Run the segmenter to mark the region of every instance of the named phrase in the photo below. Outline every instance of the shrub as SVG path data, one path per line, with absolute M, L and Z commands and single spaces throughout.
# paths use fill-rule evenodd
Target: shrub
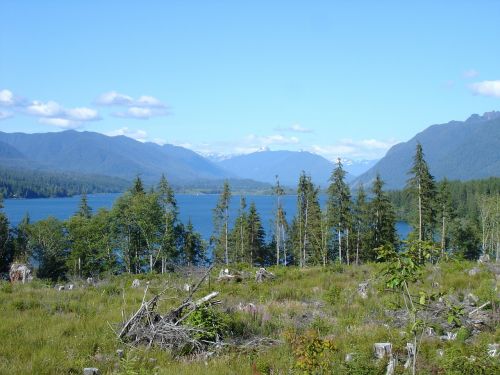
M 203 331 L 196 334 L 196 338 L 200 340 L 215 341 L 218 337 L 222 338 L 228 333 L 229 329 L 228 319 L 227 315 L 218 311 L 212 307 L 208 306 L 206 307 L 202 307 L 196 310 L 187 317 L 184 324 L 198 328 Z
M 334 372 L 334 354 L 338 351 L 333 341 L 329 339 L 324 339 L 320 338 L 317 332 L 311 329 L 304 334 L 300 335 L 293 331 L 285 333 L 285 338 L 290 345 L 295 359 L 294 368 L 303 373 L 308 374 L 328 374 Z

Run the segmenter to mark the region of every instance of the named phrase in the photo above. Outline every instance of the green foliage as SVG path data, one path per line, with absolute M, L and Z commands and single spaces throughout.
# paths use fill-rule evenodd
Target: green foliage
M 127 181 L 117 178 L 104 176 L 69 173 L 44 172 L 17 168 L 10 168 L 0 167 L 0 196 L 7 198 L 31 198 L 54 197 L 66 197 L 85 193 L 114 193 L 124 191 L 127 185 Z
M 488 356 L 485 347 L 475 348 L 476 347 L 471 348 L 469 345 L 465 347 L 461 346 L 456 346 L 445 350 L 442 362 L 442 366 L 444 373 L 452 375 L 483 375 L 496 374 L 500 373 L 500 361 L 496 358 Z
M 302 335 L 292 331 L 285 333 L 285 339 L 291 347 L 295 360 L 294 367 L 299 373 L 306 374 L 328 374 L 332 373 L 335 367 L 335 355 L 337 348 L 333 341 L 329 339 L 320 338 L 318 334 L 315 330 L 311 330 Z
M 229 325 L 227 315 L 218 311 L 214 308 L 210 306 L 205 306 L 196 310 L 185 319 L 184 324 L 200 329 L 200 332 L 196 333 L 195 337 L 200 340 L 204 340 L 214 342 L 225 337 L 228 332 Z
M 39 264 L 37 272 L 37 276 L 41 278 L 49 278 L 53 280 L 57 280 L 66 277 L 67 270 L 66 261 L 68 257 L 69 249 L 69 245 L 68 240 L 65 235 L 64 223 L 50 216 L 48 219 L 39 221 L 29 226 L 29 237 L 28 246 L 33 257 L 37 260 Z
M 456 305 L 453 304 L 448 301 L 447 302 L 448 313 L 447 316 L 447 322 L 454 327 L 461 327 L 462 325 L 461 319 L 464 315 L 464 311 L 463 307 Z

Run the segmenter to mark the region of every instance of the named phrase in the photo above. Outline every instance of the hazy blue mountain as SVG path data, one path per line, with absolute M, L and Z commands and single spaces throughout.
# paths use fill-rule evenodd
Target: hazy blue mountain
M 14 147 L 4 142 L 0 142 L 0 159 L 25 159 L 25 156 L 18 150 Z
M 55 171 L 69 171 L 87 174 L 97 174 L 118 177 L 130 180 L 139 174 L 147 182 L 156 182 L 162 173 L 166 174 L 170 181 L 177 184 L 192 182 L 198 179 L 220 179 L 231 177 L 227 172 L 194 152 L 181 147 L 166 145 L 162 146 L 152 143 L 142 143 L 123 136 L 111 137 L 91 132 L 79 132 L 71 130 L 62 132 L 35 134 L 13 133 L 0 133 L 0 141 L 12 147 L 9 152 L 16 150 L 28 160 L 37 164 L 37 169 Z
M 218 165 L 241 178 L 246 178 L 269 183 L 275 183 L 275 175 L 279 175 L 280 184 L 293 187 L 297 184 L 301 171 L 304 171 L 311 176 L 315 183 L 319 184 L 325 188 L 329 178 L 334 168 L 334 164 L 321 156 L 309 152 L 281 151 L 260 151 L 254 153 L 236 156 L 219 162 Z
M 479 179 L 494 176 L 500 176 L 500 112 L 488 112 L 482 116 L 475 114 L 465 121 L 452 121 L 446 124 L 434 125 L 426 129 L 408 141 L 393 146 L 381 160 L 373 167 L 354 181 L 355 185 L 361 183 L 365 185 L 370 184 L 378 171 L 387 184 L 387 189 L 398 189 L 404 187 L 408 178 L 408 171 L 411 167 L 417 141 L 421 143 L 432 174 L 439 180 L 445 177 L 454 180 L 464 180 Z
M 353 178 L 362 174 L 367 171 L 372 167 L 378 162 L 378 159 L 374 160 L 358 160 L 360 161 L 352 160 L 343 160 L 343 164 L 344 168 L 349 174 L 351 178 Z

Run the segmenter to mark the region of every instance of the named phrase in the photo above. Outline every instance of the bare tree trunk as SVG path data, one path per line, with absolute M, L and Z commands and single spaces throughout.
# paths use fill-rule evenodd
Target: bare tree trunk
M 445 241 L 446 235 L 446 228 L 445 223 L 446 219 L 443 211 L 442 220 L 442 229 L 441 248 L 441 256 L 444 257 L 445 253 L 445 247 L 446 239 Z
M 229 265 L 228 252 L 228 208 L 226 208 L 225 211 L 225 261 L 226 265 Z
M 346 251 L 347 265 L 351 264 L 350 263 L 349 256 L 349 229 L 345 230 L 347 231 L 346 242 Z
M 339 223 L 338 237 L 339 253 L 339 262 L 342 263 L 342 253 L 341 238 L 340 225 Z
M 281 226 L 281 231 L 283 246 L 283 252 L 284 258 L 283 256 L 284 261 L 284 265 L 287 266 L 287 260 L 286 245 L 285 236 L 284 225 L 282 221 Z
M 279 211 L 277 212 L 276 223 L 276 265 L 279 265 L 280 255 L 280 243 L 279 245 L 280 239 L 280 234 Z

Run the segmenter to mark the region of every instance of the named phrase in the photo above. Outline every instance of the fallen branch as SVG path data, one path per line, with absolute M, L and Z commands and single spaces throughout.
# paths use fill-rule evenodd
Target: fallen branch
M 491 304 L 491 301 L 489 301 L 485 303 L 477 308 L 473 310 L 469 313 L 469 316 L 471 316 Z

